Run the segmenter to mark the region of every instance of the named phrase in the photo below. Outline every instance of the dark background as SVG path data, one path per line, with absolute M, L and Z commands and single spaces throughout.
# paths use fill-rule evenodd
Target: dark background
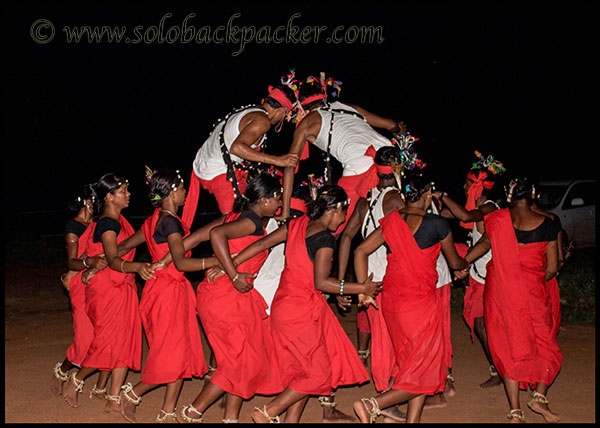
M 192 160 L 216 121 L 238 106 L 261 102 L 269 84 L 274 84 L 293 67 L 300 79 L 323 72 L 343 82 L 341 100 L 407 123 L 410 132 L 421 139 L 415 146 L 438 186 L 460 200 L 465 175 L 475 160 L 474 150 L 493 155 L 507 166 L 507 176 L 524 175 L 535 180 L 596 177 L 596 8 L 583 5 L 555 5 L 346 7 L 322 2 L 314 7 L 303 6 L 272 8 L 183 6 L 141 7 L 119 6 L 4 6 L 4 92 L 5 226 L 10 231 L 15 217 L 6 215 L 7 208 L 39 233 L 61 233 L 67 216 L 65 205 L 85 183 L 94 182 L 107 171 L 128 177 L 133 198 L 125 216 L 142 218 L 151 212 L 144 183 L 144 164 L 157 168 L 169 165 L 181 170 L 188 184 Z M 240 44 L 152 43 L 66 42 L 63 26 L 127 26 L 129 36 L 134 26 L 155 26 L 167 12 L 174 15 L 166 20 L 165 30 L 181 23 L 188 13 L 197 13 L 187 24 L 197 27 L 225 25 L 234 13 L 242 13 L 233 23 L 238 26 L 284 26 L 295 12 L 294 26 L 328 26 L 319 43 L 248 44 L 238 56 L 232 56 Z M 382 26 L 385 40 L 381 43 L 327 43 L 325 39 L 338 26 Z M 42 17 L 51 21 L 57 30 L 54 39 L 48 44 L 36 44 L 30 35 L 31 24 Z M 294 125 L 286 123 L 281 133 L 269 132 L 266 151 L 279 154 L 288 150 Z M 203 190 L 198 211 L 216 212 L 213 196 Z M 317 175 L 322 174 L 319 150 L 311 149 Z

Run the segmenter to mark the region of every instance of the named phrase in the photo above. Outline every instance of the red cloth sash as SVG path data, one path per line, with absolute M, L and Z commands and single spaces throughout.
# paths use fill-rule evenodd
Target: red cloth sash
M 518 244 L 508 208 L 494 211 L 485 217 L 485 227 L 491 242 L 493 258 L 487 265 L 487 273 L 484 291 L 484 314 L 491 356 L 501 377 L 507 375 L 510 379 L 519 381 L 521 388 L 540 382 L 550 385 L 556 376 L 562 364 L 562 354 L 557 345 L 552 312 L 546 287 L 545 275 L 547 242 L 539 242 L 522 245 Z
M 414 393 L 432 394 L 443 391 L 446 380 L 446 353 L 443 332 L 441 300 L 439 294 L 435 291 L 438 274 L 436 268 L 437 259 L 441 247 L 439 243 L 422 250 L 418 246 L 408 226 L 396 210 L 380 220 L 384 240 L 390 248 L 386 273 L 383 279 L 383 288 L 380 307 L 388 326 L 395 352 L 397 369 L 393 388 Z
M 472 171 L 467 174 L 467 178 L 474 182 L 470 187 L 467 193 L 467 200 L 465 208 L 468 211 L 474 210 L 476 207 L 476 203 L 477 199 L 482 195 L 483 188 L 490 189 L 493 187 L 494 183 L 493 181 L 485 181 L 489 174 L 485 171 L 480 171 L 477 177 L 473 171 Z M 463 228 L 468 229 L 473 229 L 473 222 L 467 223 L 461 221 L 460 224 Z

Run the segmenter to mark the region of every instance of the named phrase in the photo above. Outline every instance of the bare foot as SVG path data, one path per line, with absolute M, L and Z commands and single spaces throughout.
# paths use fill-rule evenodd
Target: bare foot
M 136 409 L 136 405 L 125 398 L 125 391 L 122 391 L 120 395 L 120 400 L 121 404 L 120 408 L 120 412 L 127 421 L 131 423 L 136 423 L 136 415 L 135 417 Z
M 251 415 L 252 420 L 256 423 L 269 423 L 269 420 L 263 415 L 262 411 L 258 409 L 259 408 L 255 408 Z M 267 411 L 265 410 L 267 409 L 263 410 L 263 411 Z
M 497 376 L 492 376 L 486 381 L 477 386 L 478 388 L 485 389 L 500 385 L 502 384 L 502 380 L 499 376 L 495 375 Z
M 551 411 L 547 403 L 543 403 L 532 400 L 528 403 L 528 407 L 534 412 L 540 414 L 544 417 L 545 421 L 549 423 L 559 423 L 560 419 L 559 415 Z
M 75 408 L 78 407 L 78 398 L 79 394 L 72 382 L 67 382 L 65 386 L 63 388 L 62 395 L 65 400 L 70 406 Z
M 423 409 L 442 408 L 447 406 L 447 404 L 443 393 L 439 393 L 432 396 L 427 396 L 425 402 Z
M 58 397 L 62 395 L 63 386 L 65 381 L 64 381 L 60 379 L 55 376 L 53 376 L 51 381 L 50 390 L 54 396 Z
M 450 378 L 448 376 L 446 383 L 444 391 L 444 396 L 449 398 L 455 396 L 456 394 L 456 390 L 453 385 L 454 381 Z
M 355 413 L 359 419 L 361 423 L 371 423 L 371 416 L 369 410 L 371 409 L 371 405 L 366 402 L 361 401 L 363 400 L 358 400 L 353 403 L 353 408 Z
M 391 407 L 381 410 L 381 415 L 384 416 L 383 423 L 391 423 L 406 422 L 406 414 L 398 409 L 398 406 L 391 406 Z
M 121 411 L 121 403 L 120 405 L 118 401 L 113 401 L 107 398 L 107 401 L 104 412 L 107 413 L 111 413 L 122 414 Z
M 355 423 L 356 419 L 352 416 L 346 414 L 334 408 L 324 408 L 323 414 L 323 418 L 322 423 Z

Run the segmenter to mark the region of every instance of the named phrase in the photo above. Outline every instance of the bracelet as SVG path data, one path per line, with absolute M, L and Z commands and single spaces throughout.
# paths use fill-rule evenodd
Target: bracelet
M 92 267 L 86 263 L 86 261 L 88 257 L 89 256 L 85 256 L 82 260 L 82 262 L 84 266 L 84 267 L 88 268 Z
M 205 270 L 205 258 L 202 258 L 202 262 L 203 262 L 202 266 L 202 270 Z
M 236 281 L 239 277 L 239 273 L 240 272 L 236 273 L 235 277 L 232 279 L 231 280 L 232 283 Z
M 121 272 L 124 273 L 125 273 L 123 270 L 123 266 L 126 261 L 127 260 L 122 260 L 120 267 Z
M 339 294 L 340 296 L 343 295 L 344 283 L 346 282 L 343 280 L 341 280 L 340 285 L 340 289 Z

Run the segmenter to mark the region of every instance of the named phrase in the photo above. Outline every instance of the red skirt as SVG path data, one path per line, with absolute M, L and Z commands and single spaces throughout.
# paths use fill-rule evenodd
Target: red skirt
M 210 381 L 229 393 L 248 399 L 256 394 L 271 395 L 279 393 L 283 390 L 276 364 L 273 364 L 274 353 L 269 320 L 266 313 L 267 306 L 261 295 L 254 288 L 246 293 L 241 293 L 235 289 L 226 275 L 211 283 L 204 281 L 198 285 L 196 310 L 217 362 L 217 369 L 213 374 Z
M 140 302 L 140 313 L 149 346 L 148 355 L 142 371 L 141 379 L 144 384 L 159 384 L 170 383 L 180 379 L 203 376 L 207 371 L 196 312 L 196 296 L 190 283 L 182 274 L 176 278 L 167 271 L 155 271 L 156 279 L 152 279 L 146 282 Z
M 87 354 L 94 335 L 94 327 L 86 311 L 85 296 L 85 285 L 81 281 L 82 272 L 80 272 L 72 278 L 69 283 L 69 293 L 72 311 L 73 321 L 74 338 L 72 343 L 69 347 L 66 354 L 69 361 L 74 365 L 81 366 Z
M 141 370 L 142 338 L 142 329 L 138 306 L 138 298 L 133 274 L 119 274 L 108 267 L 91 278 L 85 291 L 86 301 L 86 311 L 94 327 L 94 336 L 87 355 L 82 365 L 106 371 L 121 367 L 128 367 L 134 370 Z

